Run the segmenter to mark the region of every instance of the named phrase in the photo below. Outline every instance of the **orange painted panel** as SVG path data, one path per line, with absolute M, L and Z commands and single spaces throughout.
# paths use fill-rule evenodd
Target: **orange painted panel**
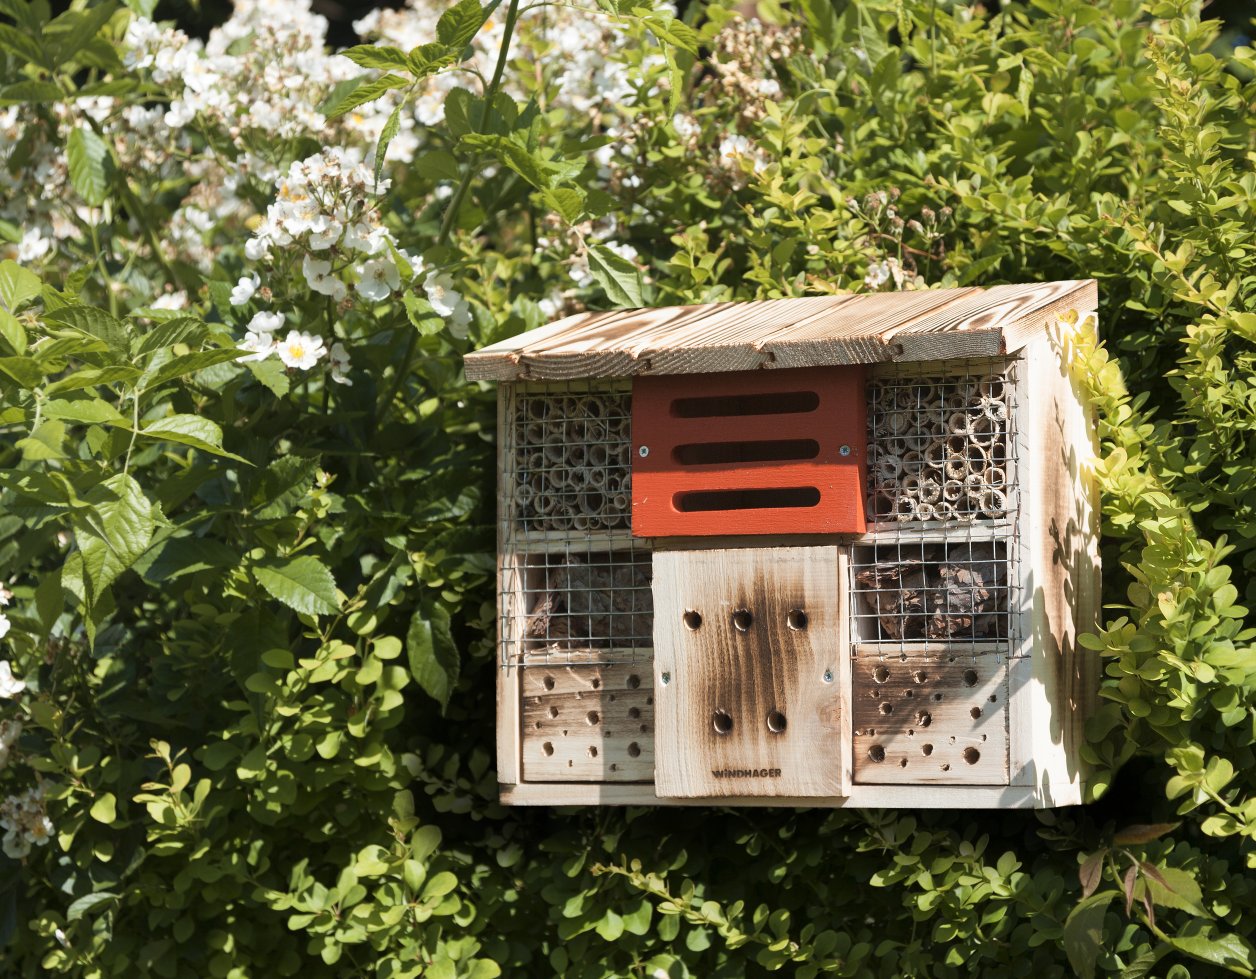
M 641 537 L 840 533 L 859 534 L 865 532 L 864 489 L 866 454 L 865 370 L 861 365 L 683 375 L 640 377 L 633 379 L 632 531 Z

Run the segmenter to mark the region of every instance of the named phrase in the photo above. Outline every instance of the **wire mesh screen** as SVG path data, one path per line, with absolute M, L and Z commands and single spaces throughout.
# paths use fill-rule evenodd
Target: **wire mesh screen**
M 507 461 L 515 521 L 522 531 L 629 531 L 631 515 L 630 451 L 631 393 L 625 386 L 597 386 L 586 381 L 534 389 L 522 389 L 516 394 L 512 453 Z
M 502 661 L 589 663 L 633 662 L 648 657 L 653 644 L 652 571 L 650 544 L 631 537 L 631 388 L 625 381 L 578 381 L 518 387 L 508 403 L 512 412 L 502 454 L 503 470 Z
M 878 369 L 868 384 L 868 463 L 867 510 L 870 520 L 879 523 L 939 523 L 1001 520 L 1015 512 L 1018 507 L 1014 395 L 1015 365 L 1009 362 L 956 362 L 935 373 L 922 374 L 906 366 L 892 365 Z
M 881 642 L 1010 641 L 1013 637 L 1017 608 L 1008 541 L 963 539 L 908 538 L 902 536 L 853 548 L 852 577 L 855 587 L 853 606 L 854 636 L 857 642 Z

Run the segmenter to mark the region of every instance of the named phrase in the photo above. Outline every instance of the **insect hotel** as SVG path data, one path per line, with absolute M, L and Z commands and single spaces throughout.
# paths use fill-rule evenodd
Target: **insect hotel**
M 502 801 L 515 804 L 718 804 L 889 807 L 1042 807 L 1079 803 L 1083 797 L 1082 731 L 1098 685 L 1097 663 L 1076 639 L 1096 622 L 1099 585 L 1093 427 L 1069 367 L 1077 331 L 1094 329 L 1096 285 L 1090 280 L 886 294 L 833 296 L 579 314 L 466 356 L 467 377 L 499 382 L 499 578 L 498 764 Z

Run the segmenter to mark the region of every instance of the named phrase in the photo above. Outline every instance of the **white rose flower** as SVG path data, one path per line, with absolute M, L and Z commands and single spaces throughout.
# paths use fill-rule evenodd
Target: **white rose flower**
M 0 639 L 4 638 L 8 633 L 11 627 L 11 623 L 7 616 L 0 612 Z M 7 604 L 7 601 L 0 603 L 1 604 Z
M 157 298 L 150 304 L 150 308 L 154 309 L 175 310 L 185 309 L 188 305 L 188 297 L 186 291 L 179 291 L 177 292 L 165 293 Z
M 865 285 L 870 289 L 878 289 L 888 281 L 891 274 L 889 264 L 885 261 L 870 266 L 864 280 Z
M 238 349 L 247 351 L 250 355 L 240 358 L 240 362 L 260 361 L 275 352 L 277 343 L 272 333 L 264 332 L 255 332 L 249 331 L 243 341 L 239 344 Z
M 282 327 L 285 318 L 283 313 L 260 311 L 253 316 L 246 328 L 249 332 L 260 333 L 272 333 Z
M 331 274 L 332 265 L 331 261 L 326 259 L 316 259 L 307 254 L 303 259 L 302 271 L 309 287 L 320 294 L 327 295 L 338 302 L 347 296 L 347 288 L 342 280 L 338 276 Z
M 20 736 L 23 729 L 22 722 L 15 720 L 0 721 L 0 747 L 7 751 L 14 745 Z
M 10 663 L 4 660 L 0 660 L 0 698 L 14 699 L 26 689 L 26 683 L 13 676 Z
M 348 352 L 342 343 L 336 342 L 332 346 L 329 352 L 329 365 L 331 378 L 334 382 L 348 386 L 352 386 L 352 380 L 347 376 L 351 364 Z
M 396 266 L 391 259 L 376 259 L 365 263 L 358 267 L 359 280 L 355 285 L 356 290 L 365 298 L 371 301 L 382 301 L 394 290 L 400 287 L 400 276 Z
M 334 218 L 321 214 L 311 220 L 309 227 L 309 247 L 314 250 L 323 250 L 335 245 L 340 238 L 344 229 L 342 224 Z
M 326 352 L 323 340 L 319 337 L 299 331 L 291 331 L 285 339 L 277 344 L 275 352 L 287 367 L 307 370 L 314 366 Z
M 250 276 L 242 276 L 232 290 L 230 296 L 230 302 L 232 306 L 241 306 L 250 301 L 260 285 L 258 274 L 254 273 Z
M 428 300 L 439 315 L 445 317 L 452 316 L 462 300 L 461 294 L 454 289 L 452 277 L 447 273 L 431 272 L 424 281 L 424 287 Z
M 40 814 L 27 826 L 27 837 L 37 846 L 43 846 L 47 844 L 53 835 L 54 829 L 52 822 L 46 815 Z
M 269 257 L 271 244 L 271 238 L 264 236 L 256 236 L 245 242 L 245 255 L 251 261 L 260 261 Z
M 15 829 L 11 829 L 5 833 L 2 841 L 0 841 L 0 847 L 6 855 L 12 859 L 22 859 L 30 852 L 31 846 L 25 835 Z

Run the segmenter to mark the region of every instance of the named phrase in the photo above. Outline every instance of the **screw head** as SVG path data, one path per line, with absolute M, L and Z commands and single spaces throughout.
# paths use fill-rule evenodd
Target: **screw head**
M 828 683 L 832 683 L 834 678 L 833 673 L 831 669 L 826 669 L 823 674 L 823 682 Z
M 638 453 L 640 457 L 644 458 L 648 457 L 650 451 L 648 446 L 643 445 L 638 448 Z
M 670 672 L 663 672 L 660 678 L 662 685 L 668 685 L 670 682 Z
M 842 445 L 839 449 L 839 454 L 844 457 L 851 455 L 852 451 L 850 445 Z

